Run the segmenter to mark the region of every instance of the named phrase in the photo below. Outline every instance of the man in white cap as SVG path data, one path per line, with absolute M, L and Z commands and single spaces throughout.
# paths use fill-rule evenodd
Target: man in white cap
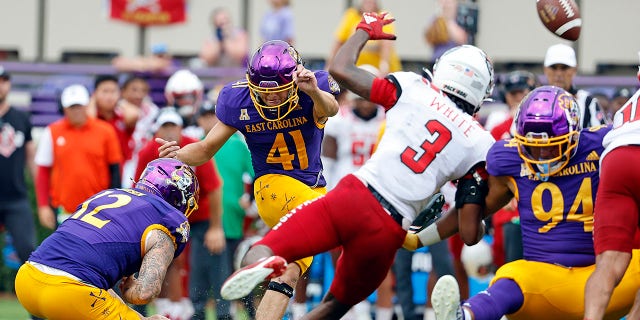
M 38 144 L 35 159 L 38 171 L 35 185 L 38 205 L 38 216 L 42 225 L 50 229 L 55 229 L 57 225 L 72 214 L 78 205 L 94 194 L 104 189 L 121 187 L 120 165 L 123 159 L 115 130 L 107 122 L 89 117 L 87 111 L 90 98 L 87 90 L 83 85 L 75 84 L 65 88 L 61 94 L 60 101 L 64 117 L 46 127 Z
M 549 47 L 546 53 L 544 63 L 544 73 L 547 79 L 549 85 L 553 85 L 561 88 L 573 94 L 577 101 L 580 109 L 583 128 L 605 124 L 606 119 L 598 102 L 589 92 L 581 89 L 577 90 L 573 84 L 573 80 L 577 72 L 577 61 L 575 51 L 571 46 L 564 44 L 557 44 Z

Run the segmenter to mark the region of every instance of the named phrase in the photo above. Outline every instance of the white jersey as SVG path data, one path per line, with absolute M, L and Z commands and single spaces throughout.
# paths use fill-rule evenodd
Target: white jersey
M 435 193 L 448 181 L 460 178 L 476 164 L 485 161 L 487 152 L 495 141 L 490 134 L 471 116 L 460 109 L 447 97 L 419 75 L 412 72 L 396 72 L 389 76 L 396 84 L 401 95 L 396 103 L 386 114 L 385 132 L 380 141 L 376 151 L 368 162 L 354 174 L 372 186 L 408 220 L 413 221 L 416 215 L 426 204 L 431 195 Z
M 603 139 L 603 146 L 605 149 L 600 157 L 601 161 L 609 152 L 618 147 L 628 145 L 640 145 L 640 118 L 640 89 L 614 114 L 613 129 L 607 133 Z
M 385 116 L 383 107 L 379 107 L 376 116 L 368 120 L 363 119 L 359 117 L 354 113 L 352 108 L 341 108 L 337 115 L 330 117 L 326 124 L 324 131 L 325 136 L 333 137 L 336 141 L 337 147 L 336 160 L 332 167 L 332 172 L 326 174 L 327 184 L 328 189 L 332 189 L 342 177 L 359 169 L 371 156 L 375 147 L 381 127 L 384 121 Z

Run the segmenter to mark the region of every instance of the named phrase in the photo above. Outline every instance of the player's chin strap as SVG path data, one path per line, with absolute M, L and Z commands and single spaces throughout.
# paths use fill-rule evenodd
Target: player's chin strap
M 539 180 L 544 182 L 548 181 L 549 177 L 550 167 L 549 169 L 549 164 L 545 163 L 546 164 L 539 164 L 538 167 L 539 168 L 541 172 L 545 174 L 545 176 L 542 176 L 540 172 L 537 172 L 536 175 Z
M 281 283 L 273 281 L 270 281 L 267 289 L 270 290 L 278 292 L 288 297 L 289 298 L 293 297 L 293 291 L 294 291 L 292 287 L 285 283 Z

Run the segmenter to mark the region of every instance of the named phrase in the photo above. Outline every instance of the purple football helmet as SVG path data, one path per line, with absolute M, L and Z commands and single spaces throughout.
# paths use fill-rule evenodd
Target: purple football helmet
M 281 120 L 295 108 L 298 102 L 298 89 L 296 84 L 293 80 L 293 75 L 301 61 L 300 57 L 296 50 L 285 41 L 273 40 L 265 43 L 254 53 L 250 60 L 246 76 L 250 90 L 250 95 L 254 105 L 262 118 L 268 121 L 274 121 Z M 269 106 L 260 96 L 260 94 L 280 93 L 285 91 L 289 93 L 284 102 L 277 105 Z
M 520 156 L 525 162 L 531 171 L 543 180 L 557 173 L 567 165 L 571 156 L 575 153 L 581 128 L 580 114 L 577 102 L 569 92 L 554 86 L 543 86 L 535 89 L 526 96 L 521 103 L 515 121 L 516 129 L 515 138 Z
M 176 159 L 170 158 L 159 158 L 148 163 L 145 169 L 136 183 L 135 188 L 141 189 L 152 193 L 162 198 L 172 206 L 184 213 L 186 217 L 198 209 L 199 189 L 199 184 L 193 169 L 189 166 Z

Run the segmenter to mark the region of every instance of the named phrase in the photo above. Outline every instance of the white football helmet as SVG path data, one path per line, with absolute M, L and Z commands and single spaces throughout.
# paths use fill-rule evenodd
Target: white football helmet
M 480 268 L 485 267 L 487 272 L 491 268 L 493 261 L 492 248 L 484 239 L 472 246 L 465 245 L 462 249 L 461 256 L 461 260 L 468 275 L 475 278 L 481 278 L 487 274 L 480 274 Z
M 185 117 L 190 117 L 196 112 L 199 105 L 202 101 L 204 88 L 202 81 L 195 74 L 188 70 L 182 69 L 183 70 L 176 71 L 168 80 L 165 86 L 165 96 L 169 105 L 176 107 L 181 115 Z M 185 102 L 177 106 L 180 97 L 191 96 L 192 99 L 185 99 Z
M 494 69 L 491 61 L 483 50 L 471 45 L 461 45 L 448 50 L 437 60 L 433 68 L 433 83 L 444 92 L 464 100 L 472 106 L 473 110 L 464 110 L 471 114 L 477 112 L 482 104 L 492 93 L 494 86 Z

